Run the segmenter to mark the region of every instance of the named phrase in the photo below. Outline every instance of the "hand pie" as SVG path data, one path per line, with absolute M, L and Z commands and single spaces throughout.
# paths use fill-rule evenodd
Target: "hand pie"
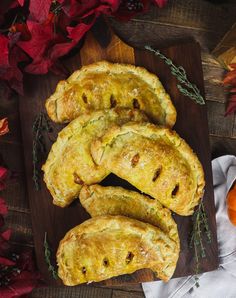
M 79 197 L 82 205 L 91 216 L 94 217 L 105 215 L 121 215 L 126 216 L 151 224 L 160 228 L 164 232 L 179 245 L 179 239 L 177 226 L 171 215 L 171 213 L 169 209 L 163 207 L 159 202 L 137 192 L 128 190 L 121 187 L 105 187 L 98 185 L 85 186 L 81 189 Z
M 92 110 L 107 109 L 116 107 L 135 108 L 143 110 L 150 119 L 154 122 L 171 127 L 175 124 L 176 118 L 176 111 L 168 95 L 156 75 L 150 73 L 145 69 L 140 67 L 136 67 L 132 65 L 119 64 L 115 64 L 104 61 L 102 61 L 82 67 L 81 69 L 74 72 L 67 80 L 59 82 L 55 92 L 46 100 L 46 109 L 50 118 L 56 122 L 69 122 L 84 113 Z
M 203 189 L 205 184 L 202 166 L 197 157 L 183 139 L 180 138 L 176 132 L 172 131 L 167 128 L 159 127 L 149 123 L 128 123 L 120 127 L 114 127 L 108 130 L 102 138 L 95 141 L 91 147 L 91 152 L 94 159 L 97 164 L 104 167 L 116 175 L 126 180 L 141 191 L 160 201 L 164 206 L 181 215 L 191 215 L 203 194 Z
M 174 272 L 179 254 L 179 250 L 175 242 L 172 240 L 163 232 L 158 228 L 146 223 L 122 216 L 111 216 L 107 215 L 90 219 L 69 231 L 61 241 L 57 253 L 57 261 L 59 268 L 58 273 L 64 284 L 68 286 L 72 286 L 87 282 L 98 282 L 119 275 L 132 273 L 139 269 L 148 268 L 154 271 L 158 277 L 166 281 L 170 279 Z
M 61 207 L 65 207 L 78 197 L 79 192 L 83 184 L 91 184 L 98 183 L 110 173 L 110 171 L 95 164 L 90 154 L 90 146 L 93 139 L 102 135 L 110 125 L 118 124 L 122 124 L 130 120 L 139 121 L 146 119 L 146 117 L 140 110 L 120 109 L 116 109 L 90 112 L 82 115 L 73 121 L 59 133 L 57 140 L 53 145 L 49 154 L 46 162 L 42 168 L 44 172 L 44 180 L 53 198 L 53 203 Z

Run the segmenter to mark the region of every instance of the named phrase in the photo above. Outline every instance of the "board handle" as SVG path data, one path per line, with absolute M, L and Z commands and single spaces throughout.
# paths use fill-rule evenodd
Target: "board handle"
M 107 21 L 100 17 L 96 22 L 92 29 L 87 33 L 83 47 L 80 51 L 81 65 L 87 65 L 98 61 L 105 60 L 116 63 L 122 63 L 135 64 L 134 48 L 128 45 L 121 40 L 114 32 Z

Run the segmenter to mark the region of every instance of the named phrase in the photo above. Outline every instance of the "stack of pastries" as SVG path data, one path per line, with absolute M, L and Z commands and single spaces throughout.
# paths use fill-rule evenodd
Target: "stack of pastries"
M 53 204 L 64 208 L 77 198 L 92 218 L 71 229 L 61 241 L 57 253 L 58 273 L 65 285 L 72 286 L 87 282 L 95 282 L 123 274 L 129 274 L 144 268 L 150 268 L 161 280 L 168 281 L 174 273 L 179 255 L 180 244 L 177 226 L 171 215 L 171 211 L 183 216 L 191 215 L 202 196 L 205 183 L 203 170 L 200 162 L 189 146 L 172 128 L 176 120 L 176 111 L 168 95 L 157 77 L 143 68 L 130 65 L 114 64 L 105 61 L 101 61 L 81 68 L 64 81 L 58 83 L 55 93 L 46 100 L 46 108 L 49 116 L 54 122 L 65 123 L 70 122 L 59 134 L 43 167 L 45 183 L 53 198 Z M 98 184 L 112 172 L 136 187 L 137 192 L 114 186 L 104 187 Z

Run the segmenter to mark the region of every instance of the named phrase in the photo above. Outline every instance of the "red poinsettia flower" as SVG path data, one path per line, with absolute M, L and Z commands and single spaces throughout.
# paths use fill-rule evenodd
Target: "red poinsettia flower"
M 23 86 L 22 84 L 23 76 L 19 66 L 24 67 L 24 71 L 35 74 L 44 74 L 51 70 L 56 73 L 60 72 L 62 67 L 59 63 L 59 58 L 69 53 L 78 43 L 88 30 L 92 27 L 95 22 L 96 18 L 102 14 L 109 15 L 113 15 L 122 20 L 128 20 L 138 13 L 147 11 L 152 3 L 162 8 L 168 0 L 67 0 L 30 0 L 26 1 L 22 0 L 13 0 L 11 1 L 4 1 L 0 5 L 0 25 L 5 33 L 0 34 L 0 50 L 2 54 L 0 57 L 0 79 L 4 84 L 6 91 L 12 89 L 21 94 L 23 93 Z M 9 18 L 9 10 L 16 14 L 12 19 L 12 24 Z M 21 62 L 29 62 L 29 56 L 31 59 L 30 64 L 26 65 Z M 19 14 L 25 17 L 18 17 L 17 8 L 20 12 Z
M 229 65 L 229 66 L 231 70 L 226 74 L 223 80 L 223 85 L 229 88 L 229 100 L 225 115 L 226 116 L 232 114 L 234 114 L 236 111 L 236 63 L 232 64 Z
M 10 33 L 18 33 L 16 32 L 20 33 L 18 40 L 19 39 L 25 41 L 30 39 L 31 37 L 30 33 L 26 24 L 24 23 L 16 23 L 10 27 L 9 30 Z
M 154 1 L 146 0 L 121 0 L 121 2 L 119 8 L 113 15 L 117 18 L 124 21 L 127 21 L 133 18 L 136 14 L 143 13 L 147 12 L 149 10 L 151 3 L 153 3 L 159 7 L 161 8 L 164 7 L 167 2 L 167 0 L 152 0 Z
M 35 287 L 39 286 L 41 278 L 40 274 L 36 270 L 34 263 L 33 255 L 31 250 L 28 250 L 18 255 L 13 254 L 12 258 L 14 259 L 13 264 L 8 266 L 8 269 L 5 273 L 3 269 L 3 278 L 4 284 L 0 288 L 0 297 L 9 298 L 13 298 L 22 297 L 22 296 L 30 293 Z M 0 263 L 1 265 L 1 260 Z
M 57 2 L 61 4 L 52 9 L 51 4 L 51 0 L 36 0 L 30 2 L 29 11 L 30 9 L 30 19 L 27 23 L 27 27 L 31 35 L 31 39 L 26 41 L 18 41 L 17 45 L 27 53 L 33 60 L 25 69 L 25 71 L 36 74 L 48 73 L 49 69 L 55 72 L 59 69 L 55 65 L 59 57 L 66 55 L 81 39 L 84 35 L 92 26 L 98 16 L 102 13 L 109 14 L 117 9 L 120 2 L 116 0 L 102 1 L 95 0 L 89 1 L 82 1 L 70 0 L 71 1 L 62 0 Z M 62 33 L 55 32 L 55 26 L 62 26 L 61 19 L 66 28 L 61 28 L 65 35 L 60 34 Z M 68 26 L 72 20 L 78 23 L 75 27 Z
M 90 28 L 92 24 L 87 25 L 83 23 L 79 24 L 75 27 L 67 27 L 68 36 L 71 40 L 67 41 L 67 39 L 61 35 L 55 34 L 54 30 L 54 26 L 51 21 L 44 24 L 42 24 L 28 20 L 27 25 L 32 37 L 29 41 L 19 41 L 17 45 L 28 54 L 32 59 L 32 63 L 28 65 L 25 69 L 28 73 L 41 74 L 47 73 L 50 69 L 54 72 L 54 67 L 56 62 L 59 57 L 63 56 L 69 52 L 78 42 L 83 36 Z
M 15 44 L 18 39 L 20 35 L 18 34 L 12 34 L 7 37 L 3 35 L 0 35 L 0 52 L 2 53 L 0 56 L 0 80 L 6 82 L 9 86 L 20 94 L 23 94 L 23 88 L 22 81 L 23 77 L 22 73 L 18 67 L 18 63 L 20 62 L 28 59 L 26 55 L 22 52 L 22 50 L 15 45 Z

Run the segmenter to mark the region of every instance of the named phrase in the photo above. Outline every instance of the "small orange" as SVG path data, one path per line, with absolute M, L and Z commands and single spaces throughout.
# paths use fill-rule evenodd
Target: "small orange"
M 229 192 L 227 196 L 228 213 L 228 216 L 232 224 L 236 226 L 236 183 L 234 186 Z
M 228 216 L 232 224 L 236 226 L 236 211 L 229 209 L 228 210 Z

